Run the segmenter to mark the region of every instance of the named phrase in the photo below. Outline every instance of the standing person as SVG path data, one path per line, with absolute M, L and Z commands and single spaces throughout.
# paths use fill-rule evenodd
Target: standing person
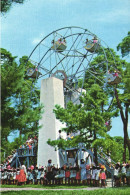
M 3 178 L 4 184 L 7 184 L 7 175 L 8 177 L 7 172 L 7 168 L 4 168 L 4 174 Z
M 26 184 L 29 184 L 30 170 L 32 169 L 28 168 L 27 171 L 27 179 Z
M 14 169 L 13 172 L 13 184 L 16 184 L 16 169 Z
M 67 184 L 67 181 L 69 185 L 70 183 L 70 167 L 68 165 L 65 170 L 65 184 Z
M 18 179 L 20 171 L 20 169 L 18 167 L 16 170 L 16 183 L 18 186 Z
M 96 168 L 96 174 L 95 181 L 96 187 L 99 187 L 100 174 L 100 167 L 98 165 Z
M 105 166 L 103 164 L 101 167 L 100 175 L 101 183 L 101 187 L 105 187 L 106 183 L 105 185 L 106 181 L 105 183 L 106 179 Z
M 40 185 L 41 183 L 43 186 L 44 182 L 44 167 L 43 166 L 39 169 L 41 169 L 40 181 Z
M 26 175 L 23 164 L 22 167 L 21 167 L 18 179 L 18 183 L 21 185 L 24 185 L 27 179 L 26 180 Z
M 70 174 L 70 178 L 71 184 L 75 184 L 76 174 L 76 168 L 75 167 L 71 167 Z
M 123 185 L 126 184 L 126 166 L 125 162 L 123 162 L 121 171 L 122 173 L 122 179 Z
M 79 186 L 81 179 L 80 170 L 79 165 L 76 167 L 76 184 L 78 184 Z
M 1 169 L 1 179 L 0 177 L 1 181 L 1 184 L 5 184 L 4 181 L 4 169 Z M 7 184 L 7 183 L 6 182 L 6 184 Z
M 93 165 L 92 168 L 92 178 L 93 186 L 97 185 L 94 183 L 96 183 L 95 179 L 96 181 L 96 173 L 97 171 L 96 166 Z
M 38 169 L 37 178 L 37 184 L 40 184 L 41 170 L 40 166 Z
M 84 160 L 85 159 L 81 159 L 81 165 L 80 163 L 81 173 L 81 178 L 82 184 L 86 184 L 87 176 L 86 168 L 86 164 Z
M 55 178 L 53 178 L 52 165 L 52 160 L 50 158 L 48 161 L 47 170 L 46 168 L 47 173 L 46 177 L 49 182 L 49 184 L 51 184 L 51 180 Z
M 33 170 L 33 169 L 30 168 L 29 171 L 30 172 L 29 177 L 29 184 L 33 184 L 33 178 L 34 180 L 33 176 L 33 172 L 32 174 Z
M 126 175 L 127 185 L 130 185 L 130 164 L 127 164 L 126 167 Z
M 120 168 L 118 164 L 116 164 L 114 170 L 114 174 L 115 186 L 118 187 L 119 187 L 119 168 Z
M 87 180 L 87 185 L 90 185 L 91 183 L 91 172 L 90 165 L 87 165 L 86 168 Z
M 34 184 L 38 184 L 37 178 L 38 174 L 38 167 L 36 166 L 34 170 L 34 180 L 35 178 Z

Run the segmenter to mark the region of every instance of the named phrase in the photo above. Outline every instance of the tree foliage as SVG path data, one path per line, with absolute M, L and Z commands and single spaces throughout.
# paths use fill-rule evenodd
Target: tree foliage
M 120 49 L 122 56 L 123 57 L 124 57 L 128 55 L 129 55 L 130 51 L 130 31 L 129 31 L 127 36 L 122 40 L 122 42 L 118 44 L 117 48 L 118 52 Z
M 5 144 L 8 140 L 8 137 L 11 132 L 18 130 L 20 133 L 21 138 L 25 135 L 29 133 L 34 134 L 32 133 L 37 133 L 39 128 L 40 128 L 38 124 L 39 119 L 40 119 L 43 106 L 39 106 L 39 101 L 40 91 L 36 89 L 35 84 L 35 80 L 30 79 L 26 75 L 27 68 L 35 66 L 34 65 L 30 63 L 32 62 L 24 63 L 27 61 L 27 57 L 25 56 L 20 59 L 19 62 L 20 63 L 16 62 L 16 57 L 13 57 L 11 53 L 4 49 L 1 49 L 1 86 L 2 84 L 1 90 L 2 94 L 1 99 L 1 139 L 1 146 L 3 149 Z
M 95 140 L 103 140 L 107 139 L 107 129 L 105 126 L 105 121 L 109 118 L 113 116 L 115 116 L 116 112 L 102 112 L 102 103 L 104 103 L 104 105 L 107 105 L 107 96 L 100 87 L 99 85 L 95 84 L 93 84 L 89 90 L 87 88 L 87 92 L 85 95 L 85 92 L 81 98 L 80 96 L 80 101 L 82 102 L 78 105 L 74 105 L 71 101 L 67 104 L 67 108 L 62 108 L 61 106 L 57 105 L 55 110 L 54 108 L 54 112 L 56 116 L 56 118 L 60 120 L 61 122 L 66 124 L 66 127 L 61 129 L 64 131 L 68 133 L 79 133 L 78 135 L 74 136 L 75 137 L 71 140 L 65 141 L 67 140 L 48 140 L 48 144 L 53 145 L 51 146 L 56 146 L 64 148 L 68 146 L 69 147 L 76 146 L 80 143 L 84 143 L 87 149 L 88 148 L 93 147 L 97 147 L 100 145 L 95 142 Z
M 1 0 L 1 12 L 3 13 L 7 13 L 10 9 L 14 3 L 16 3 L 23 4 L 25 0 Z

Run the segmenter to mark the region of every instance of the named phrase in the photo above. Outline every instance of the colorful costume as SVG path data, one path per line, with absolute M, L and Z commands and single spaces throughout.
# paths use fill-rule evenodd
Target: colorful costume
M 23 169 L 21 169 L 19 174 L 18 181 L 19 182 L 26 182 L 26 175 Z

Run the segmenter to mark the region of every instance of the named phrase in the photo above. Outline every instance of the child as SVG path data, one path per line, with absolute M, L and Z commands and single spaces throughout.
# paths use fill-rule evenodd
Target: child
M 1 169 L 1 184 L 4 184 L 4 169 Z
M 33 178 L 34 180 L 33 175 L 33 170 L 29 169 L 30 174 L 29 175 L 29 184 L 33 184 Z
M 95 166 L 93 166 L 92 169 L 92 176 L 93 186 L 95 186 L 95 185 L 96 181 L 95 183 L 96 175 L 96 171 L 97 171 Z
M 70 183 L 70 168 L 68 167 L 66 167 L 65 174 L 65 184 L 67 184 L 67 181 L 69 185 Z
M 20 169 L 18 167 L 16 170 L 16 183 L 18 186 L 18 179 L 20 171 Z
M 128 163 L 126 166 L 126 173 L 127 185 L 130 185 L 130 165 Z
M 87 165 L 86 168 L 87 180 L 87 185 L 90 185 L 91 183 L 91 172 L 90 165 Z
M 74 184 L 75 183 L 76 173 L 76 169 L 73 167 L 71 167 L 70 172 L 70 178 L 71 184 Z
M 41 167 L 41 171 L 40 180 L 40 184 L 42 184 L 43 186 L 44 182 L 44 167 Z
M 122 179 L 123 185 L 126 184 L 126 164 L 124 163 L 123 162 L 121 171 L 122 173 Z
M 41 168 L 38 168 L 37 179 L 37 184 L 40 184 L 41 170 Z
M 3 183 L 6 184 L 7 184 L 7 176 L 8 176 L 7 172 L 7 168 L 5 168 L 4 171 Z
M 21 167 L 18 179 L 18 184 L 23 185 L 25 184 L 26 180 L 26 175 L 24 169 L 24 167 Z
M 105 166 L 103 164 L 101 167 L 100 175 L 101 183 L 101 187 L 105 187 L 106 183 L 105 184 L 106 179 Z
M 96 187 L 99 187 L 100 174 L 100 167 L 98 165 L 96 168 L 96 172 L 95 183 Z
M 14 169 L 13 172 L 13 184 L 16 184 L 16 169 Z
M 64 167 L 61 167 L 60 174 L 60 184 L 63 184 L 63 178 L 65 178 L 65 172 Z
M 81 180 L 80 171 L 79 164 L 76 168 L 76 184 L 78 184 L 79 185 Z
M 80 163 L 81 173 L 81 178 L 82 184 L 85 184 L 87 179 L 86 168 L 86 164 L 84 160 L 85 159 L 81 159 L 81 165 Z

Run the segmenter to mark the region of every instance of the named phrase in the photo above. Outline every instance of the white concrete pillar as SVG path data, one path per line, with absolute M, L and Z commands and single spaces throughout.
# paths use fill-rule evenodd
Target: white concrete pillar
M 60 130 L 63 126 L 63 125 L 60 121 L 56 119 L 55 115 L 53 112 L 53 110 L 56 104 L 60 105 L 60 106 L 64 107 L 64 100 L 63 85 L 63 81 L 54 77 L 52 77 L 42 80 L 41 84 L 40 99 L 40 104 L 41 102 L 44 106 L 44 113 L 42 114 L 42 118 L 39 122 L 39 125 L 42 125 L 42 128 L 39 129 L 38 146 L 38 155 L 37 159 L 38 159 L 37 165 L 40 166 L 46 166 L 48 162 L 49 159 L 52 159 L 52 164 L 55 164 L 55 167 L 58 163 L 58 167 L 60 164 L 58 151 L 55 151 L 54 148 L 48 145 L 47 142 L 48 139 L 54 140 L 58 138 L 59 134 L 59 128 Z

